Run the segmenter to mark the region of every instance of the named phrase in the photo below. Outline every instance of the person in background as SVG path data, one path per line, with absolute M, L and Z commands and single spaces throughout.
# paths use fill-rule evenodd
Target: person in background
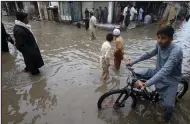
M 91 14 L 92 12 L 94 15 L 94 9 L 93 7 L 91 12 L 90 10 L 90 16 Z M 90 17 L 90 18 L 91 18 L 92 17 Z
M 98 18 L 99 20 L 99 12 L 97 8 L 94 14 L 97 20 Z
M 87 18 L 84 20 L 86 32 L 89 28 L 89 19 Z
M 163 17 L 160 17 L 159 24 L 159 28 L 164 27 L 165 22 Z
M 40 73 L 39 68 L 41 68 L 44 64 L 40 51 L 36 42 L 35 36 L 34 36 L 30 25 L 28 25 L 28 21 L 27 16 L 29 15 L 23 12 L 17 12 L 16 15 L 15 25 L 13 31 L 16 43 L 16 48 L 22 53 L 24 60 L 24 62 L 26 66 L 23 71 L 27 72 L 31 72 L 32 75 L 35 75 Z
M 112 46 L 111 48 L 111 43 L 113 40 L 113 35 L 112 33 L 108 33 L 106 37 L 106 42 L 103 43 L 101 49 L 100 64 L 102 68 L 103 72 L 102 70 L 102 80 L 105 81 L 106 81 L 107 77 L 108 79 L 109 72 L 110 62 L 111 54 L 111 50 Z
M 92 8 L 92 12 L 94 15 L 95 10 L 94 12 L 94 8 Z
M 120 20 L 121 14 L 120 16 L 121 12 L 121 7 L 119 3 L 118 2 L 115 8 L 115 12 L 116 16 L 115 14 L 116 19 L 115 19 L 117 24 L 119 24 L 121 19 Z
M 125 22 L 128 9 L 128 6 L 126 6 L 123 11 L 124 20 L 123 21 L 123 25 L 125 25 Z
M 136 11 L 135 6 L 134 6 L 130 9 L 130 13 L 131 17 L 130 15 L 130 21 L 133 21 L 134 19 L 135 14 L 137 14 L 137 9 Z
M 137 81 L 136 84 L 139 87 L 148 87 L 155 84 L 156 90 L 160 95 L 163 102 L 164 112 L 163 116 L 162 116 L 165 121 L 167 121 L 171 119 L 173 113 L 173 109 L 175 104 L 176 95 L 178 90 L 178 85 L 181 80 L 182 70 L 183 53 L 181 48 L 179 46 L 172 42 L 173 41 L 174 29 L 170 26 L 166 26 L 161 28 L 157 31 L 157 44 L 156 44 L 154 49 L 148 52 L 147 52 L 135 60 L 131 61 L 129 59 L 126 63 L 126 65 L 130 65 L 131 66 L 137 63 L 142 61 L 147 60 L 155 56 L 157 57 L 156 63 L 156 67 L 154 68 L 143 70 L 138 72 L 138 74 L 142 75 L 139 77 L 142 79 L 149 79 L 144 83 L 140 81 Z
M 146 24 L 146 25 L 151 23 L 152 18 L 148 12 L 144 19 L 144 24 Z
M 142 21 L 142 16 L 144 11 L 142 7 L 139 9 L 138 21 Z
M 5 29 L 4 25 L 1 21 L 1 51 L 5 52 L 9 52 L 8 41 L 12 44 L 14 45 L 14 42 L 9 34 L 8 35 Z
M 147 7 L 145 10 L 144 8 L 144 11 L 142 15 L 142 20 L 144 23 L 144 19 L 148 12 L 148 11 Z
M 188 21 L 190 17 L 190 15 L 187 15 L 186 17 L 186 21 Z
M 86 7 L 85 14 L 85 19 L 89 19 L 89 11 Z
M 77 22 L 77 27 L 80 28 L 81 28 L 81 23 L 79 22 Z
M 97 20 L 95 16 L 91 13 L 90 24 L 90 28 L 89 26 L 90 29 L 90 33 L 92 41 L 94 39 L 96 39 L 96 26 Z
M 121 69 L 120 68 L 121 61 L 123 60 L 124 54 L 124 48 L 123 39 L 120 35 L 120 30 L 118 29 L 114 29 L 113 32 L 114 40 L 115 44 L 116 48 L 115 46 L 114 57 L 114 64 L 117 70 Z
M 100 10 L 100 16 L 99 23 L 104 22 L 104 11 L 100 5 L 99 12 Z
M 131 14 L 130 16 L 130 11 L 127 11 L 127 13 L 125 19 L 125 27 L 127 28 L 129 26 L 130 22 L 130 18 Z
M 175 23 L 174 24 L 175 20 L 175 16 L 172 20 L 171 18 L 169 25 L 173 28 L 176 26 L 174 25 Z
M 101 13 L 102 9 L 100 5 L 98 12 L 99 10 L 99 17 L 98 20 L 100 24 L 101 22 Z
M 107 7 L 105 7 L 104 12 L 104 23 L 107 23 L 108 14 L 108 10 Z
M 185 20 L 185 16 L 183 14 L 181 17 L 181 23 Z
M 121 13 L 120 16 L 120 24 L 121 26 L 124 19 L 123 13 Z

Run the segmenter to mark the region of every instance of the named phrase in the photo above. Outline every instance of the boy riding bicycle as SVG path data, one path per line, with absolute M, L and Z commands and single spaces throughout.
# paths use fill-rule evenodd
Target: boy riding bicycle
M 167 121 L 171 119 L 172 116 L 175 99 L 178 87 L 178 83 L 180 82 L 182 72 L 181 72 L 183 56 L 183 53 L 180 47 L 173 43 L 172 44 L 173 38 L 174 30 L 171 26 L 167 26 L 159 29 L 157 33 L 157 43 L 155 47 L 152 51 L 146 53 L 137 59 L 133 61 L 128 60 L 126 63 L 128 65 L 133 65 L 141 61 L 143 61 L 149 59 L 154 56 L 157 56 L 156 64 L 156 68 L 152 69 L 145 70 L 142 75 L 142 77 L 145 77 L 150 79 L 145 83 L 139 81 L 135 84 L 140 87 L 147 87 L 153 85 L 155 85 L 156 89 L 161 96 L 162 100 L 163 98 L 164 114 L 163 119 Z

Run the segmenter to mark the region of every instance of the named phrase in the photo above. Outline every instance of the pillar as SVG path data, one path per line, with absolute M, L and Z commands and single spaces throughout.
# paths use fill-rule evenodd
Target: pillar
M 40 20 L 44 20 L 43 19 L 41 11 L 41 5 L 40 7 L 41 3 L 39 2 L 37 2 L 39 12 L 40 18 Z
M 61 22 L 61 8 L 60 3 L 62 2 L 58 2 L 58 18 L 60 24 Z
M 8 3 L 9 2 L 5 2 L 7 10 L 8 15 L 10 15 L 10 11 Z
M 113 2 L 108 2 L 108 19 L 107 21 L 110 25 L 112 23 L 113 15 Z
M 17 12 L 19 11 L 18 3 L 15 1 L 15 4 Z

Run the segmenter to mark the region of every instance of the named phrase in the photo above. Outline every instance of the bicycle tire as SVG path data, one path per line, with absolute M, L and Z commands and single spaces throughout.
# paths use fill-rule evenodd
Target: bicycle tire
M 127 95 L 127 94 L 124 90 L 123 92 L 123 89 L 119 89 L 115 90 L 112 90 L 102 95 L 99 99 L 97 105 L 98 109 L 101 109 L 102 107 L 102 103 L 106 97 L 116 94 L 120 94 L 124 92 L 126 93 L 123 94 Z M 133 102 L 131 107 L 133 108 L 136 107 L 137 101 L 137 99 L 135 95 L 132 94 L 128 95 L 132 98 Z
M 177 98 L 180 99 L 185 95 L 187 91 L 189 86 L 187 81 L 184 80 L 179 83 L 181 83 L 185 86 L 184 87 L 183 91 L 179 94 L 177 92 Z

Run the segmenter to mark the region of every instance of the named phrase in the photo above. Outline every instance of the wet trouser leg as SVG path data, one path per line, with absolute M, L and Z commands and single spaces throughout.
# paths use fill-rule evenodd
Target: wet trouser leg
M 116 68 L 116 69 L 120 69 L 121 62 L 123 59 L 123 54 L 121 50 L 117 50 L 114 54 L 114 64 Z
M 160 90 L 158 88 L 157 90 L 161 96 L 162 100 L 163 99 L 164 115 L 163 117 L 165 121 L 166 120 L 167 121 L 171 119 L 173 111 L 173 108 L 175 104 L 175 100 L 178 87 L 177 83 L 176 85 L 169 86 L 165 88 Z
M 90 31 L 91 39 L 96 39 L 96 34 L 95 30 L 97 30 L 95 28 L 91 28 Z
M 103 70 L 102 75 L 102 79 L 105 81 L 107 78 L 109 74 L 109 66 L 105 66 L 107 67 L 102 67 Z
M 116 69 L 120 69 L 121 61 L 122 60 L 116 57 L 114 57 L 114 64 L 116 68 Z

